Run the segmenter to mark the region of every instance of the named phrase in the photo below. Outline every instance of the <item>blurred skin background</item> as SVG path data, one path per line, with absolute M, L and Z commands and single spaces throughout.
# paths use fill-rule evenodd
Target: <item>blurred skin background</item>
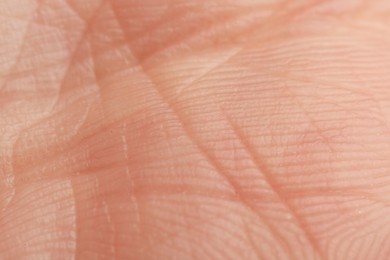
M 382 260 L 390 258 L 390 2 L 385 0 L 52 0 L 0 0 L 0 259 L 304 259 Z

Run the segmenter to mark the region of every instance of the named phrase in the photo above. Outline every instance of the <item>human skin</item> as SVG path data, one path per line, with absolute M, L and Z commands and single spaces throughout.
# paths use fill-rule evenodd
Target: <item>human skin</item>
M 1 0 L 0 9 L 0 259 L 344 259 L 390 259 L 390 5 L 388 0 L 211 0 Z

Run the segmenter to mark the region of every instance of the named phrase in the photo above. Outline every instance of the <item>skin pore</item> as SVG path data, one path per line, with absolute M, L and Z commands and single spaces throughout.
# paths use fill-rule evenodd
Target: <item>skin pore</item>
M 1 0 L 0 8 L 0 259 L 336 259 L 390 259 L 390 174 L 390 31 L 390 5 L 387 0 L 196 0 Z

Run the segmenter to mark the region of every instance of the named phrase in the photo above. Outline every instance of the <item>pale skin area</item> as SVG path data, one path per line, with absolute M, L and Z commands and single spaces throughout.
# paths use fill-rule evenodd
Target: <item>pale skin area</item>
M 0 8 L 0 259 L 348 259 L 390 259 L 390 5 L 388 0 L 218 0 L 1 0 Z

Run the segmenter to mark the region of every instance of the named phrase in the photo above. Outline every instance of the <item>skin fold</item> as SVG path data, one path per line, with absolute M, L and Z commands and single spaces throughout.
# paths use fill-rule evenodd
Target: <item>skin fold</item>
M 0 259 L 303 259 L 384 260 L 390 258 L 390 5 L 388 0 L 196 0 L 1 0 L 0 5 Z

